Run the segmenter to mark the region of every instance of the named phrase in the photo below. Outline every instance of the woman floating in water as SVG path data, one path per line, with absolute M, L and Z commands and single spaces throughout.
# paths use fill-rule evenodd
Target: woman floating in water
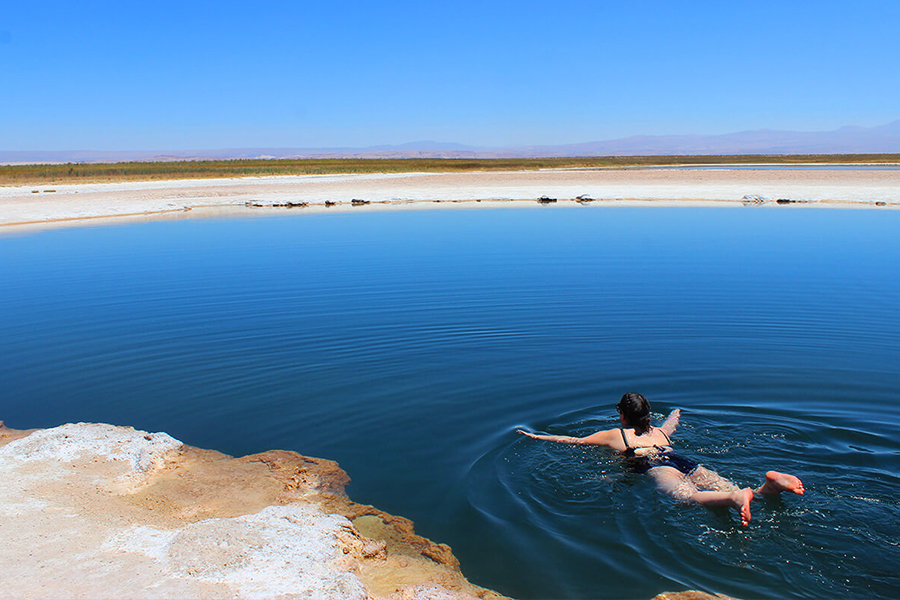
M 789 492 L 802 495 L 805 488 L 798 477 L 773 471 L 766 472 L 766 481 L 758 489 L 740 488 L 730 481 L 694 462 L 680 456 L 673 451 L 671 438 L 679 422 L 680 410 L 674 410 L 659 428 L 650 424 L 650 404 L 642 394 L 626 393 L 617 406 L 623 428 L 600 431 L 583 438 L 535 434 L 521 430 L 518 432 L 534 439 L 571 444 L 596 445 L 609 447 L 622 453 L 632 469 L 641 473 L 649 473 L 659 488 L 681 501 L 694 501 L 709 507 L 722 506 L 735 508 L 740 512 L 742 526 L 746 527 L 751 519 L 750 503 L 755 498 Z

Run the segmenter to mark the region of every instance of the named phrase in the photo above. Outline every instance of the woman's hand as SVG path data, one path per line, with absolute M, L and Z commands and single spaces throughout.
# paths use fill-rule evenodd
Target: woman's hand
M 517 433 L 524 435 L 533 439 L 541 439 L 538 435 L 524 430 L 518 429 Z
M 664 422 L 660 428 L 668 435 L 670 436 L 673 434 L 679 423 L 681 411 L 680 409 L 674 409 L 669 415 Z

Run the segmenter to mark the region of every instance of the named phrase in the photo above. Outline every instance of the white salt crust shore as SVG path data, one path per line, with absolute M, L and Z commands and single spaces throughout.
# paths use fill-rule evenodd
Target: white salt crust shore
M 410 521 L 349 500 L 343 490 L 350 478 L 333 462 L 279 450 L 238 458 L 187 446 L 168 435 L 103 424 L 77 423 L 44 430 L 21 431 L 6 428 L 0 420 L 0 532 L 0 573 L 4 574 L 0 598 L 199 598 L 354 600 L 503 600 L 503 596 L 465 581 L 450 548 L 415 535 Z M 654 600 L 707 600 L 725 597 L 691 591 L 661 594 Z
M 486 206 L 531 206 L 542 196 L 558 199 L 556 206 L 577 206 L 576 198 L 587 195 L 592 201 L 585 206 L 603 206 L 629 204 L 713 204 L 723 206 L 761 205 L 778 206 L 777 199 L 790 200 L 789 207 L 842 207 L 890 209 L 900 207 L 900 170 L 804 169 L 729 169 L 725 167 L 709 170 L 643 168 L 580 170 L 289 176 L 51 185 L 0 186 L 0 231 L 105 220 L 172 218 L 269 213 L 265 207 L 293 203 L 295 212 L 388 210 Z M 367 201 L 351 205 L 353 199 Z
M 244 460 L 189 448 L 165 433 L 150 433 L 113 425 L 82 423 L 29 432 L 5 429 L 0 421 L 0 532 L 0 572 L 4 575 L 0 598 L 309 598 L 329 600 L 430 598 L 436 600 L 499 599 L 503 596 L 468 583 L 460 573 L 449 549 L 414 535 L 401 518 L 395 528 L 389 515 L 352 502 L 343 495 L 340 470 L 331 462 L 305 458 L 293 453 L 266 453 Z M 360 530 L 376 531 L 386 529 L 388 542 L 363 535 Z M 361 513 L 353 522 L 342 513 Z M 236 478 L 240 486 L 228 486 Z

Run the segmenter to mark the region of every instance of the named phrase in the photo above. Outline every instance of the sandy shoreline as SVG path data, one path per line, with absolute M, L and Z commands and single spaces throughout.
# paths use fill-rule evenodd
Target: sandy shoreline
M 900 170 L 804 169 L 753 170 L 724 168 L 712 170 L 633 168 L 626 169 L 440 173 L 287 176 L 81 184 L 0 186 L 0 232 L 14 229 L 101 222 L 105 220 L 174 218 L 273 213 L 265 208 L 293 203 L 293 210 L 388 210 L 400 208 L 439 208 L 482 205 L 497 206 L 532 205 L 542 196 L 557 199 L 556 206 L 578 205 L 576 198 L 588 196 L 592 201 L 580 203 L 592 206 L 627 203 L 694 203 L 741 206 L 745 204 L 778 206 L 777 199 L 792 206 L 823 206 L 900 208 Z

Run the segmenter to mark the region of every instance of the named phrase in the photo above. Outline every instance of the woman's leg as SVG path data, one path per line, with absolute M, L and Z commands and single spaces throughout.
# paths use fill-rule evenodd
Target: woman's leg
M 720 506 L 735 508 L 740 513 L 742 526 L 746 527 L 749 523 L 751 519 L 750 503 L 755 495 L 750 487 L 731 492 L 701 491 L 696 493 L 691 499 L 707 507 L 722 507 Z
M 691 480 L 699 489 L 704 490 L 724 492 L 733 492 L 741 489 L 737 485 L 717 473 L 702 466 L 698 466 L 690 475 Z
M 691 500 L 692 496 L 698 492 L 696 485 L 687 477 L 675 468 L 664 466 L 660 466 L 649 469 L 648 473 L 653 479 L 659 489 L 664 492 L 683 502 L 687 502 Z
M 648 473 L 653 477 L 659 489 L 682 501 L 693 501 L 708 507 L 717 507 L 721 506 L 735 508 L 740 513 L 742 526 L 747 526 L 751 519 L 750 503 L 753 498 L 753 491 L 749 488 L 740 489 L 729 481 L 706 469 L 700 467 L 704 472 L 700 474 L 702 479 L 706 478 L 717 485 L 733 488 L 721 491 L 700 491 L 692 478 L 685 475 L 676 469 L 668 466 L 653 467 Z M 693 474 L 697 473 L 696 469 Z
M 766 479 L 762 486 L 753 491 L 755 496 L 775 495 L 786 491 L 800 495 L 804 494 L 804 488 L 800 479 L 795 476 L 774 471 L 770 471 L 766 473 Z M 734 483 L 715 472 L 701 466 L 690 474 L 691 481 L 701 490 L 733 492 L 739 489 Z

